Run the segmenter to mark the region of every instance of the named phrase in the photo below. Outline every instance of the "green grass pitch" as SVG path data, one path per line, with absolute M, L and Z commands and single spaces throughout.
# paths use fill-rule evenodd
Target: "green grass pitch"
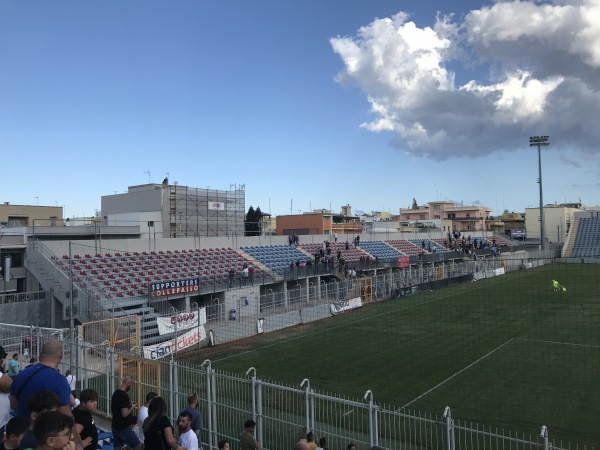
M 214 368 L 243 373 L 252 365 L 260 378 L 298 384 L 305 378 L 311 379 L 311 387 L 325 391 L 362 397 L 368 388 L 373 391 L 375 401 L 409 409 L 440 414 L 448 404 L 455 417 L 510 430 L 538 433 L 541 425 L 547 425 L 553 439 L 598 445 L 600 438 L 600 266 L 588 264 L 560 264 L 556 263 L 400 299 L 390 299 L 352 312 L 273 333 L 203 350 L 201 359 L 210 358 Z M 552 285 L 553 278 L 567 288 L 567 292 L 554 292 Z

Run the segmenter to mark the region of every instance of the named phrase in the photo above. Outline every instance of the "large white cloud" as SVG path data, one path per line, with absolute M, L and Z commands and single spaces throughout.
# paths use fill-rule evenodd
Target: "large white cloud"
M 332 48 L 343 60 L 345 67 L 338 75 L 338 82 L 355 83 L 367 95 L 374 119 L 362 126 L 374 132 L 386 131 L 394 133 L 393 144 L 410 154 L 442 160 L 452 156 L 479 156 L 498 150 L 509 150 L 526 146 L 529 134 L 549 134 L 556 137 L 552 145 L 564 144 L 591 153 L 597 152 L 600 130 L 596 124 L 600 111 L 600 0 L 566 0 L 543 3 L 520 1 L 501 2 L 469 12 L 461 23 L 454 23 L 451 18 L 437 18 L 433 27 L 419 28 L 402 12 L 390 18 L 378 19 L 360 29 L 355 37 L 339 37 L 331 39 Z M 479 76 L 459 85 L 451 68 L 463 64 Z

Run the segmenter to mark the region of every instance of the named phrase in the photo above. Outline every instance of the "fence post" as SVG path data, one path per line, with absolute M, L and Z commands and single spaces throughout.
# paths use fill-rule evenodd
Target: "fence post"
M 174 410 L 173 391 L 174 393 L 174 381 L 173 377 L 174 367 L 174 360 L 171 358 L 169 361 L 169 412 L 170 410 L 172 414 Z
M 306 383 L 305 394 L 305 407 L 306 419 L 305 424 L 307 432 L 311 430 L 310 406 L 310 382 L 308 378 L 304 378 L 299 387 L 303 387 Z
M 213 397 L 212 393 L 211 376 L 211 361 L 207 358 L 200 367 L 207 366 L 206 373 L 206 396 L 207 402 L 208 424 L 209 448 L 214 448 L 216 444 L 214 437 L 217 433 L 215 419 L 216 421 L 216 414 L 213 419 Z
M 543 425 L 540 432 L 540 436 L 542 437 L 544 441 L 543 446 L 544 444 L 544 450 L 549 450 L 549 445 L 548 430 L 546 426 L 544 425 Z
M 254 419 L 257 423 L 258 432 L 257 435 L 257 440 L 264 449 L 264 434 L 263 413 L 262 402 L 263 404 L 262 395 L 262 383 L 258 379 L 256 387 L 257 391 L 256 400 L 256 418 Z
M 449 406 L 447 406 L 444 411 L 443 418 L 444 416 L 446 424 L 447 442 L 447 450 L 454 450 L 455 446 L 454 423 L 454 421 L 451 416 L 451 410 Z
M 364 400 L 367 400 L 367 397 L 369 397 L 368 401 L 369 409 L 369 446 L 378 446 L 378 432 L 377 411 L 377 407 L 373 401 L 373 394 L 371 390 L 368 390 L 364 396 Z
M 257 399 L 257 385 L 256 370 L 253 366 L 246 371 L 246 376 L 252 371 L 251 383 L 252 407 L 252 420 L 257 421 L 257 408 L 256 408 L 258 400 Z M 256 423 L 259 430 L 259 434 L 262 434 L 262 421 L 261 424 Z M 258 441 L 261 442 L 263 441 Z
M 174 374 L 173 378 L 174 382 L 173 390 L 175 394 L 174 399 L 174 409 L 170 411 L 177 414 L 181 411 L 180 404 L 180 399 L 178 394 L 180 393 L 179 386 L 179 365 L 176 361 L 172 361 L 174 362 L 173 371 L 174 369 Z
M 105 412 L 108 416 L 111 412 L 110 405 L 112 393 L 114 392 L 114 358 L 112 349 L 107 345 L 107 365 L 108 369 L 106 375 L 106 393 L 107 397 L 106 410 Z
M 209 366 L 210 377 L 209 377 L 211 388 L 211 393 L 212 397 L 211 402 L 212 407 L 210 413 L 212 418 L 213 426 L 213 434 L 212 438 L 211 438 L 215 448 L 217 446 L 218 438 L 217 432 L 218 428 L 217 405 L 217 392 L 216 375 L 214 370 Z

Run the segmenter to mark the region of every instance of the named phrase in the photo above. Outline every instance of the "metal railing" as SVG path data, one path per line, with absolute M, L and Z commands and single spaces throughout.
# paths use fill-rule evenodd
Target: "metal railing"
M 206 448 L 214 449 L 221 438 L 237 443 L 244 421 L 251 418 L 257 423 L 256 437 L 265 450 L 292 448 L 300 435 L 311 429 L 317 436 L 326 436 L 330 448 L 345 448 L 349 442 L 354 442 L 359 449 L 377 445 L 384 449 L 429 449 L 433 450 L 488 449 L 593 449 L 572 443 L 558 443 L 551 441 L 548 429 L 540 425 L 541 433 L 533 435 L 500 430 L 452 417 L 450 407 L 439 415 L 418 412 L 376 402 L 370 390 L 361 398 L 350 398 L 313 389 L 307 378 L 295 386 L 259 379 L 256 369 L 250 368 L 245 375 L 215 370 L 207 359 L 201 366 L 171 359 L 152 362 L 153 366 L 147 370 L 142 366 L 137 375 L 138 387 L 131 392 L 132 400 L 141 401 L 146 392 L 153 390 L 163 397 L 169 406 L 170 419 L 175 420 L 179 411 L 186 405 L 186 396 L 195 391 L 201 397 L 200 410 L 204 418 L 201 439 Z M 110 416 L 110 396 L 118 387 L 123 376 L 123 361 L 133 361 L 136 356 L 126 352 L 115 351 L 105 346 L 90 348 L 77 346 L 81 356 L 77 359 L 78 389 L 92 388 L 98 392 L 98 412 Z

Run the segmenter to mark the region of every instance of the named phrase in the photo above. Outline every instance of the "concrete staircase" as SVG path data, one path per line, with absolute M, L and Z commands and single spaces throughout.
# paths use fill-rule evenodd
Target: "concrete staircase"
M 562 257 L 568 258 L 571 257 L 573 248 L 576 238 L 579 225 L 579 219 L 574 219 L 571 227 L 570 227 L 566 244 L 563 248 L 563 252 Z

